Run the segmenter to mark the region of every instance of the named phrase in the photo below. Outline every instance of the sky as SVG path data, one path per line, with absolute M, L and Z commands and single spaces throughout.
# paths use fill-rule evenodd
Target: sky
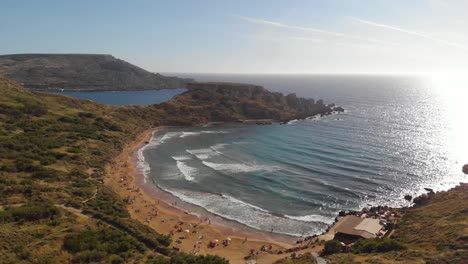
M 388 73 L 461 72 L 468 69 L 468 1 L 464 0 L 285 0 L 165 0 L 83 0 L 79 1 L 63 0 L 0 0 L 0 54 L 29 53 L 96 53 L 111 54 L 153 72 L 220 73 Z

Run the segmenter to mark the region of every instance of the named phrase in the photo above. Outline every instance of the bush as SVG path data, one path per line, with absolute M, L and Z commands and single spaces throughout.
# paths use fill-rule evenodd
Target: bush
M 230 263 L 224 258 L 218 256 L 208 255 L 197 256 L 181 253 L 175 256 L 171 257 L 170 261 L 168 262 L 171 264 L 189 264 L 187 263 L 194 264 L 226 264 Z
M 42 168 L 42 169 L 39 170 L 34 172 L 32 175 L 32 178 L 37 179 L 54 179 L 58 177 L 58 172 L 55 170 Z
M 326 241 L 322 253 L 323 256 L 329 255 L 342 252 L 343 247 L 341 243 L 339 241 L 335 240 L 328 240 L 330 241 Z
M 375 239 L 362 239 L 357 241 L 353 247 L 352 250 L 353 253 L 379 253 L 391 251 L 396 251 L 406 249 L 405 245 L 395 240 L 388 238 L 377 238 Z
M 21 171 L 30 172 L 35 170 L 36 168 L 36 167 L 31 159 L 20 157 L 15 162 L 16 169 L 17 171 Z
M 51 204 L 39 203 L 30 203 L 17 207 L 8 207 L 1 213 L 0 218 L 3 218 L 4 221 L 35 221 L 43 219 L 51 219 L 60 214 L 60 212 L 55 206 Z
M 85 112 L 79 112 L 78 115 L 78 117 L 83 118 L 94 118 L 97 116 L 93 113 Z
M 127 253 L 136 250 L 143 252 L 145 248 L 138 241 L 122 232 L 113 228 L 107 227 L 102 227 L 98 229 L 82 231 L 78 233 L 68 235 L 65 237 L 63 246 L 65 250 L 76 254 L 74 262 L 84 262 L 86 263 L 96 261 L 100 261 L 106 258 L 110 259 L 105 263 L 122 263 L 128 255 Z

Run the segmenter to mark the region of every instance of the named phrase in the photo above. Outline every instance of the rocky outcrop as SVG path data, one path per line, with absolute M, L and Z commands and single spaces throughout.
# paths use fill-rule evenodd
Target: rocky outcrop
M 58 89 L 71 90 L 146 90 L 163 89 L 182 88 L 189 82 L 194 80 L 174 77 L 169 77 L 149 72 L 125 61 L 116 58 L 110 55 L 90 54 L 17 54 L 13 55 L 4 55 L 0 56 L 0 75 L 14 80 L 20 83 L 25 87 L 29 89 L 40 90 L 54 90 Z
M 468 164 L 465 164 L 462 169 L 462 170 L 464 174 L 468 174 Z
M 248 84 L 228 83 L 190 83 L 187 85 L 188 91 L 163 104 L 152 106 L 155 108 L 162 109 L 166 113 L 171 113 L 178 116 L 178 121 L 184 120 L 186 124 L 197 123 L 235 121 L 241 121 L 254 119 L 273 120 L 282 122 L 293 119 L 302 119 L 310 116 L 319 115 L 325 115 L 333 112 L 333 108 L 324 104 L 322 100 L 307 99 L 298 97 L 294 94 L 290 94 L 285 96 L 283 94 L 269 91 L 260 86 Z

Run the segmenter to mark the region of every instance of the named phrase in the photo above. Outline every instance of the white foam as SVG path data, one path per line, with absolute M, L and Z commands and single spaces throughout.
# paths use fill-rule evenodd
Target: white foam
M 230 133 L 226 131 L 219 131 L 203 130 L 205 131 L 193 132 L 182 132 L 182 135 L 180 135 L 180 138 L 184 138 L 190 136 L 197 136 L 203 134 L 221 134 Z
M 168 132 L 166 133 L 165 133 L 163 137 L 159 140 L 161 144 L 162 144 L 171 139 L 182 134 L 181 132 Z
M 233 197 L 227 195 L 221 194 L 221 197 L 225 198 L 231 201 L 232 202 L 242 204 L 246 206 L 250 207 L 256 210 L 268 213 L 268 211 L 264 209 L 248 203 L 244 202 Z
M 137 163 L 137 167 L 143 174 L 144 178 L 143 179 L 145 184 L 146 182 L 149 174 L 151 170 L 151 168 L 149 164 L 145 159 L 144 155 L 144 151 L 149 148 L 153 148 L 159 145 L 159 141 L 154 139 L 154 135 L 155 131 L 153 131 L 149 143 L 138 149 L 137 154 L 137 159 L 138 159 Z
M 197 169 L 194 168 L 187 165 L 183 162 L 178 160 L 177 162 L 176 160 L 177 166 L 177 167 L 179 170 L 184 176 L 187 181 L 193 181 L 196 179 L 192 176 L 196 173 L 197 173 Z
M 223 149 L 230 144 L 216 144 L 212 146 L 209 147 L 213 150 L 219 152 L 219 150 Z
M 214 156 L 220 155 L 220 153 L 210 148 L 206 148 L 208 149 L 201 149 L 185 150 L 190 154 L 196 156 L 197 158 L 201 160 L 205 160 L 210 158 Z
M 224 131 L 220 130 L 221 131 L 201 131 L 201 133 L 208 134 L 224 134 L 229 133 L 228 131 Z
M 270 232 L 272 228 L 274 232 L 297 236 L 317 234 L 321 232 L 326 228 L 326 224 L 321 221 L 321 225 L 311 225 L 310 223 L 275 215 L 271 213 L 267 210 L 240 200 L 224 194 L 219 195 L 217 194 L 203 193 L 190 191 L 170 189 L 164 189 L 168 192 L 186 202 L 194 205 L 199 206 L 212 213 L 227 219 L 235 221 L 250 227 Z M 334 221 L 331 217 L 327 222 Z
M 280 168 L 274 166 L 258 165 L 249 164 L 233 163 L 215 163 L 206 161 L 202 161 L 202 163 L 206 166 L 218 171 L 222 171 L 230 173 L 242 173 L 258 171 L 272 171 L 277 170 Z
M 332 224 L 334 222 L 333 218 L 320 215 L 316 215 L 315 214 L 311 215 L 297 216 L 285 215 L 286 218 L 304 222 L 320 222 L 328 224 Z
M 293 124 L 299 121 L 298 119 L 293 119 L 295 120 L 291 120 L 286 124 L 289 125 Z
M 190 136 L 194 136 L 199 135 L 202 133 L 200 132 L 182 132 L 182 135 L 180 135 L 180 138 L 184 138 Z
M 177 161 L 180 161 L 189 160 L 192 158 L 189 156 L 172 156 L 172 160 L 173 159 Z

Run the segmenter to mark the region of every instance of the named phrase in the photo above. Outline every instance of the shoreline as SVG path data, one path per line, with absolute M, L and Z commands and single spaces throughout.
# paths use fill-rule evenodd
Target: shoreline
M 319 252 L 323 247 L 313 242 L 317 240 L 326 240 L 333 239 L 333 230 L 341 224 L 339 220 L 329 225 L 328 229 L 322 233 L 305 239 L 307 246 L 295 242 L 301 238 L 279 234 L 270 233 L 245 226 L 238 222 L 223 218 L 207 211 L 203 208 L 183 201 L 170 193 L 158 187 L 156 183 L 148 183 L 141 168 L 138 164 L 138 152 L 151 142 L 153 135 L 168 127 L 158 127 L 141 132 L 133 141 L 127 143 L 119 155 L 106 168 L 105 184 L 111 188 L 123 198 L 132 201 L 127 207 L 131 217 L 149 226 L 159 233 L 164 234 L 172 234 L 173 241 L 170 247 L 186 253 L 207 255 L 206 254 L 218 255 L 227 259 L 232 263 L 245 263 L 245 257 L 249 256 L 254 250 L 257 263 L 272 263 L 278 260 L 289 256 L 291 252 L 303 253 L 308 252 Z M 218 240 L 219 244 L 213 248 L 208 247 L 208 242 Z M 264 246 L 268 247 L 273 246 L 269 252 L 259 250 Z M 229 240 L 229 246 L 224 246 L 220 243 L 225 240 Z M 394 207 L 393 209 L 402 209 L 406 208 Z M 415 205 L 407 207 L 411 208 Z
M 248 227 L 236 222 L 215 215 L 197 206 L 186 203 L 169 193 L 161 189 L 154 183 L 145 182 L 145 175 L 138 166 L 138 151 L 150 142 L 153 135 L 167 127 L 159 127 L 147 130 L 140 134 L 131 142 L 126 144 L 122 151 L 106 169 L 105 184 L 127 201 L 129 201 L 127 208 L 132 218 L 136 219 L 162 234 L 172 234 L 173 241 L 170 247 L 186 253 L 199 254 L 214 254 L 226 258 L 232 263 L 245 263 L 245 257 L 250 255 L 252 251 L 257 252 L 256 257 L 257 263 L 271 263 L 289 255 L 287 254 L 277 254 L 297 246 L 295 243 L 299 238 L 278 234 L 265 232 Z M 219 245 L 213 248 L 208 247 L 209 242 L 219 240 Z M 263 246 L 271 247 L 270 252 L 260 250 Z M 229 240 L 228 246 L 224 246 L 220 243 L 225 240 Z M 312 249 L 317 253 L 320 247 Z

